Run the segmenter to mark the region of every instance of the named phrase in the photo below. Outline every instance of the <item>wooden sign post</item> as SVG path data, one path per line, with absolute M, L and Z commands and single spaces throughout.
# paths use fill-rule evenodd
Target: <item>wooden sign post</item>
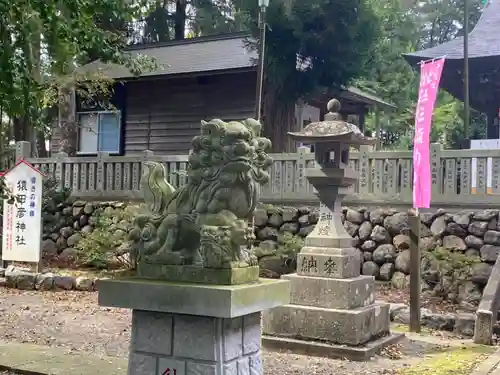
M 3 201 L 3 212 L 4 216 L 2 238 L 2 264 L 6 261 L 14 261 L 30 263 L 37 263 L 37 270 L 41 272 L 41 245 L 42 223 L 42 202 L 43 176 L 41 172 L 25 161 L 21 160 L 10 170 L 3 175 L 7 187 L 17 199 L 10 205 L 7 199 Z
M 410 317 L 409 332 L 421 332 L 420 314 L 421 300 L 420 302 L 421 284 L 421 255 L 419 243 L 420 241 L 420 217 L 417 209 L 414 213 L 409 215 L 410 237 L 410 286 L 409 284 L 410 292 Z

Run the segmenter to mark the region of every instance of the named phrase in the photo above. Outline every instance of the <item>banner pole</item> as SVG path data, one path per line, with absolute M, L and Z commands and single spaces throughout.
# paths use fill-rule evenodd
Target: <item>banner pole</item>
M 421 255 L 419 243 L 420 243 L 420 217 L 418 207 L 411 216 L 409 214 L 410 234 L 410 286 L 409 284 L 410 292 L 410 312 L 409 331 L 418 333 L 421 332 L 420 314 L 421 306 Z
M 439 88 L 439 84 L 444 64 L 444 58 L 431 59 L 432 63 L 420 63 L 420 73 L 419 93 L 415 118 L 415 132 L 413 142 L 413 203 L 414 211 L 409 214 L 410 238 L 410 314 L 409 331 L 414 332 L 420 332 L 421 328 L 420 319 L 421 270 L 420 229 L 421 224 L 419 212 L 419 208 L 430 208 L 432 188 L 431 177 L 430 145 L 429 143 L 433 110 Z

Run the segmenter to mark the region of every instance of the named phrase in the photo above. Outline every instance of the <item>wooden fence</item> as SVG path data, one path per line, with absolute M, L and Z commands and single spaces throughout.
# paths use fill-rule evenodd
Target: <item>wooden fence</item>
M 169 180 L 176 187 L 186 182 L 187 155 L 178 156 L 156 155 L 150 151 L 144 151 L 141 155 L 129 156 L 111 156 L 100 152 L 97 157 L 68 157 L 60 154 L 50 158 L 30 158 L 30 145 L 26 142 L 19 142 L 16 146 L 16 160 L 23 158 L 37 167 L 47 175 L 57 179 L 64 186 L 72 189 L 74 195 L 81 198 L 104 199 L 140 199 L 139 183 L 142 172 L 142 162 L 147 161 L 161 162 L 166 166 Z M 443 150 L 439 144 L 431 144 L 432 206 L 436 208 L 500 208 L 500 150 Z M 359 173 L 359 179 L 356 185 L 351 188 L 351 193 L 345 200 L 346 204 L 372 206 L 410 207 L 412 199 L 412 151 L 375 151 L 369 146 L 364 146 L 357 152 L 351 153 L 350 166 Z M 298 153 L 273 154 L 273 163 L 270 182 L 262 188 L 261 199 L 265 203 L 288 204 L 316 204 L 317 200 L 312 187 L 304 176 L 304 168 L 315 166 L 314 155 L 305 148 L 300 148 Z

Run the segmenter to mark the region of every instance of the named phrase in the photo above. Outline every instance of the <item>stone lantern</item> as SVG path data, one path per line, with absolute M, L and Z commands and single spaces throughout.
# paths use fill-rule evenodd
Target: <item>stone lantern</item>
M 345 249 L 353 248 L 353 239 L 346 231 L 341 220 L 341 206 L 343 199 L 348 192 L 348 188 L 357 181 L 356 171 L 349 168 L 349 153 L 351 148 L 374 143 L 376 139 L 365 137 L 356 125 L 343 121 L 339 113 L 340 105 L 339 100 L 333 99 L 328 102 L 327 108 L 328 112 L 323 121 L 308 124 L 301 132 L 288 134 L 296 141 L 314 145 L 316 167 L 306 169 L 305 175 L 308 180 L 315 188 L 320 202 L 320 215 L 318 224 L 305 240 L 305 246 L 299 255 L 298 275 L 310 273 L 308 265 L 311 255 L 318 253 L 318 275 L 342 277 L 350 277 L 359 275 L 358 253 L 353 249 L 352 254 L 346 255 Z M 344 267 L 339 267 L 342 263 L 336 262 L 336 268 L 321 269 L 322 261 L 337 256 L 331 252 L 324 256 L 324 248 L 331 248 L 335 254 L 342 248 L 341 256 L 344 262 L 349 261 Z
M 374 277 L 360 275 L 361 266 L 360 251 L 354 247 L 354 239 L 346 232 L 341 219 L 341 203 L 350 186 L 357 181 L 357 172 L 349 167 L 349 152 L 352 147 L 374 143 L 375 139 L 364 136 L 357 126 L 343 121 L 339 113 L 340 105 L 339 100 L 333 99 L 329 101 L 324 121 L 309 124 L 300 132 L 288 133 L 294 140 L 314 145 L 316 167 L 306 169 L 305 176 L 316 190 L 320 201 L 319 219 L 313 231 L 306 237 L 304 245 L 297 257 L 297 273 L 281 277 L 291 281 L 291 303 L 267 311 L 264 315 L 263 342 L 270 346 L 288 348 L 300 348 L 320 354 L 358 359 L 371 356 L 373 352 L 382 346 L 391 344 L 402 335 L 389 334 L 389 303 L 375 303 Z

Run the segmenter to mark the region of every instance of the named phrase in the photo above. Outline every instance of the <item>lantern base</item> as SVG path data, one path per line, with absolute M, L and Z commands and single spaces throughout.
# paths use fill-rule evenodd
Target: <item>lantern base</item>
M 367 345 L 371 342 L 390 335 L 389 303 L 375 303 L 375 281 L 373 276 L 360 276 L 361 261 L 359 251 L 354 248 L 306 247 L 298 255 L 298 274 L 281 276 L 285 280 L 289 280 L 291 294 L 290 303 L 263 312 L 263 335 L 284 339 L 284 341 L 274 340 L 274 344 L 291 340 L 313 341 L 331 345 L 342 345 L 346 347 L 357 347 Z

